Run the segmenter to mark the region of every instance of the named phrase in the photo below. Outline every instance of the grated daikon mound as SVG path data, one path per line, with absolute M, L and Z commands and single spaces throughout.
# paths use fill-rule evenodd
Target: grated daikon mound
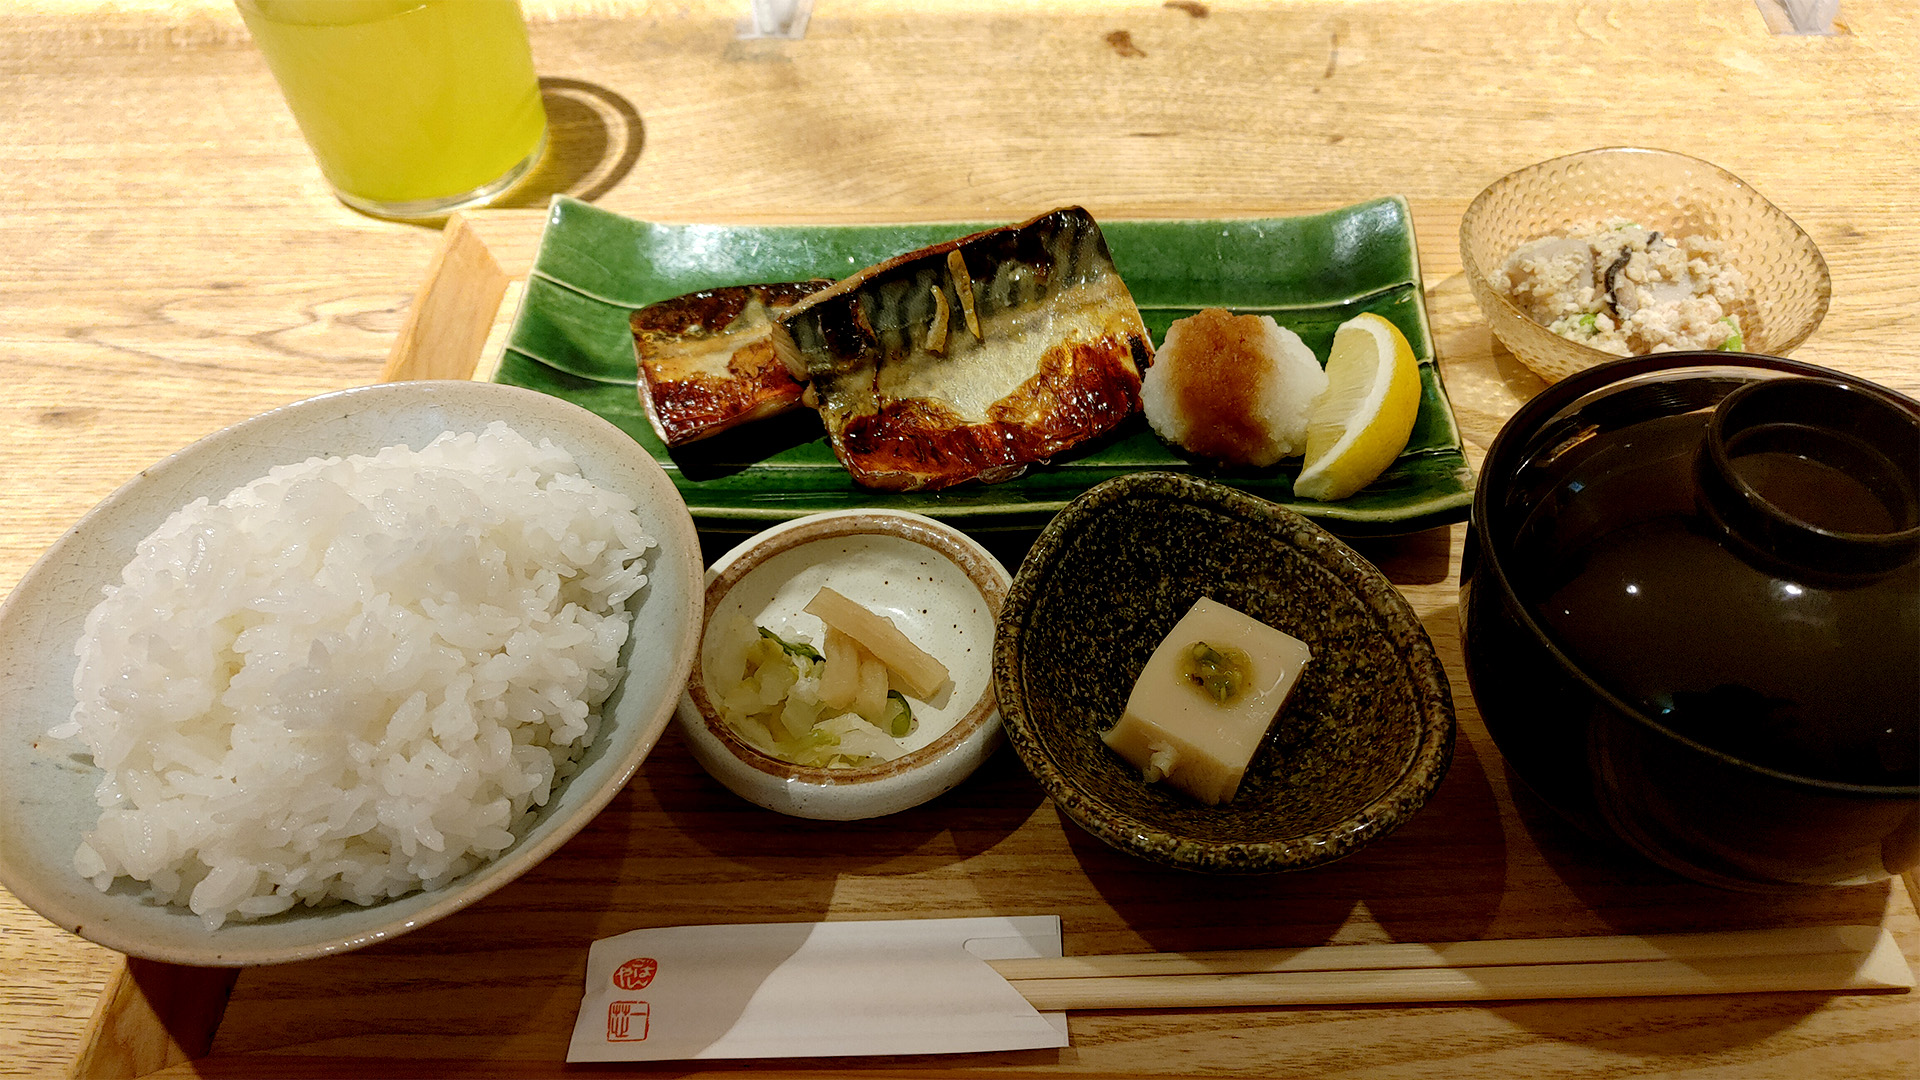
M 157 900 L 187 906 L 209 926 L 337 901 L 365 904 L 443 885 L 508 850 L 597 735 L 598 708 L 615 686 L 631 618 L 625 602 L 646 583 L 644 553 L 652 545 L 630 499 L 583 479 L 570 454 L 544 441 L 536 446 L 498 421 L 481 434 L 444 434 L 418 453 L 404 446 L 280 467 L 213 504 L 202 498 L 175 513 L 149 537 L 88 619 L 77 644 L 76 707 L 53 736 L 83 738 L 105 775 L 96 792 L 102 816 L 75 853 L 76 869 L 104 891 L 123 876 L 147 883 Z
M 1205 309 L 1171 324 L 1141 384 L 1141 404 L 1147 422 L 1161 439 L 1195 456 L 1237 466 L 1265 467 L 1305 451 L 1308 417 L 1314 401 L 1327 388 L 1327 375 L 1311 350 L 1291 329 L 1279 326 L 1270 315 L 1233 315 L 1222 309 Z

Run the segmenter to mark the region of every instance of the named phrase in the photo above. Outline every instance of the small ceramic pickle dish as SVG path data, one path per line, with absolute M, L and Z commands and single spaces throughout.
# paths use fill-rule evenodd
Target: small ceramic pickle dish
M 965 780 L 1002 742 L 1002 725 L 990 681 L 993 631 L 1011 577 L 992 554 L 962 532 L 922 515 L 890 510 L 856 510 L 811 515 L 775 526 L 744 541 L 715 561 L 707 572 L 706 607 L 697 659 L 675 715 L 697 762 L 726 787 L 759 806 L 792 816 L 821 820 L 854 820 L 894 814 L 938 796 Z M 912 713 L 911 729 L 898 739 L 898 756 L 843 764 L 798 764 L 780 759 L 730 723 L 722 706 L 729 673 L 740 670 L 739 654 L 765 631 L 797 649 L 821 650 L 826 623 L 808 610 L 824 586 L 889 621 L 907 640 L 946 667 L 947 680 L 929 695 L 910 689 L 900 695 Z

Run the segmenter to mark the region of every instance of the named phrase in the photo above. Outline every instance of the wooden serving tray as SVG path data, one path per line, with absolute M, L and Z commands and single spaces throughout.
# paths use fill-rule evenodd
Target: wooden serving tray
M 1914 878 L 1790 897 L 1731 894 L 1688 883 L 1573 830 L 1517 783 L 1487 735 L 1468 692 L 1459 649 L 1456 589 L 1463 525 L 1398 539 L 1357 542 L 1420 610 L 1452 680 L 1460 733 L 1450 773 L 1426 809 L 1400 830 L 1341 863 L 1287 876 L 1215 879 L 1165 870 L 1115 853 L 1062 819 L 1008 749 L 956 790 L 920 808 L 873 822 L 833 824 L 793 820 L 750 806 L 704 775 L 671 728 L 626 791 L 552 858 L 475 906 L 395 940 L 334 958 L 232 972 L 128 960 L 102 993 L 73 1074 L 86 1077 L 177 1076 L 528 1075 L 582 1072 L 563 1064 L 590 942 L 636 928 L 684 924 L 837 919 L 1059 914 L 1069 954 L 1636 934 L 1864 923 L 1888 927 L 1911 965 L 1920 959 Z M 1611 1076 L 1707 1072 L 1755 1075 L 1909 1076 L 1920 1051 L 1920 995 L 1753 994 L 1702 997 L 1493 1003 L 1487 1005 L 1072 1012 L 1069 1049 L 945 1057 L 668 1063 L 669 1073 L 910 1075 L 1070 1073 Z M 482 377 L 513 305 L 502 303 L 530 261 L 540 216 L 508 213 L 452 219 L 381 378 Z M 1475 457 L 1519 399 L 1538 387 L 1494 348 L 1457 270 L 1428 254 L 1428 303 L 1445 376 Z M 1441 206 L 1420 228 L 1431 237 L 1453 229 L 1462 206 Z M 999 536 L 1000 558 L 1016 567 L 1025 539 Z

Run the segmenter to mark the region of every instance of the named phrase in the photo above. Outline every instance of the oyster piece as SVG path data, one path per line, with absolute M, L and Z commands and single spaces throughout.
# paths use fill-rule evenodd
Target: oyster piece
M 774 318 L 812 293 L 833 284 L 825 279 L 802 282 L 732 286 L 688 294 L 635 310 L 629 318 L 637 355 L 639 399 L 656 434 L 670 447 L 682 446 L 750 421 L 801 407 L 804 387 L 776 356 L 770 337 Z
M 1507 291 L 1532 319 L 1545 325 L 1570 314 L 1576 315 L 1586 310 L 1596 293 L 1595 252 L 1586 240 L 1573 237 L 1548 236 L 1523 244 L 1509 256 L 1503 268 Z
M 1152 360 L 1151 340 L 1095 222 L 1084 209 L 1070 206 L 1027 221 L 911 252 L 862 271 L 810 297 L 776 320 L 774 345 L 795 375 L 808 381 L 807 400 L 820 412 L 835 453 L 857 483 L 895 490 L 939 489 L 972 480 L 1000 482 L 1116 426 L 1138 409 L 1142 372 Z
M 1684 253 L 1657 231 L 1646 233 L 1630 236 L 1606 274 L 1606 300 L 1617 321 L 1623 322 L 1644 308 L 1677 305 L 1709 290 L 1693 276 Z

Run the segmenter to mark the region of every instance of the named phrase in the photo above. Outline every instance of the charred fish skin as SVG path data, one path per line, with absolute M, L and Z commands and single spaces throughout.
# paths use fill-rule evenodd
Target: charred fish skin
M 635 346 L 639 400 L 656 435 L 669 447 L 679 447 L 751 421 L 801 407 L 804 387 L 777 357 L 771 339 L 773 319 L 811 294 L 833 284 L 823 279 L 799 282 L 744 285 L 705 290 L 666 300 L 634 311 L 629 320 Z
M 1152 358 L 1151 340 L 1095 221 L 1083 208 L 1067 206 L 1019 224 L 994 229 L 897 256 L 809 297 L 776 320 L 773 341 L 784 361 L 808 382 L 807 401 L 819 410 L 836 454 L 858 484 L 886 490 L 935 490 L 970 481 L 1001 482 L 1117 426 L 1138 411 L 1141 374 Z

